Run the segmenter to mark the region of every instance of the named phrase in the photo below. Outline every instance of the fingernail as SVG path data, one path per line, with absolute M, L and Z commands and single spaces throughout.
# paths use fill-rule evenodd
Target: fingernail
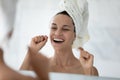
M 83 50 L 85 50 L 81 47 L 78 49 Z

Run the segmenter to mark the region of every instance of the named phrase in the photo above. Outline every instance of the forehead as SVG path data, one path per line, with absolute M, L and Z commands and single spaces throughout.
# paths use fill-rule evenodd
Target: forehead
M 52 20 L 51 23 L 59 24 L 64 25 L 62 24 L 67 25 L 73 25 L 73 20 L 71 19 L 72 18 L 67 15 L 61 14 L 57 14 L 59 15 L 55 15 Z

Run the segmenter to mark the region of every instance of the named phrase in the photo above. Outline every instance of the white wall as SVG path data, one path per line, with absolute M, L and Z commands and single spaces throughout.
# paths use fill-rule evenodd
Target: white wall
M 115 77 L 120 77 L 119 66 L 120 68 L 120 36 L 119 38 L 120 32 L 119 33 L 120 27 L 120 22 L 119 24 L 120 18 L 120 0 L 88 0 L 89 4 L 90 17 L 89 22 L 89 31 L 91 38 L 89 42 L 85 44 L 84 48 L 90 52 L 90 53 L 94 54 L 95 58 L 94 65 L 96 66 L 99 71 L 100 76 Z M 48 0 L 50 1 L 46 3 L 46 0 L 19 0 L 17 7 L 17 13 L 15 23 L 15 30 L 13 36 L 9 45 L 10 45 L 5 55 L 5 59 L 8 64 L 9 65 L 15 69 L 18 69 L 20 66 L 25 56 L 27 48 L 28 43 L 29 45 L 30 40 L 33 36 L 41 34 L 48 35 L 49 33 L 49 26 L 50 16 L 52 15 L 52 11 L 54 11 L 54 9 L 59 1 L 60 0 Z M 46 46 L 42 49 L 43 53 L 50 56 L 53 54 L 53 51 L 51 47 L 49 41 Z M 78 54 L 78 52 L 75 53 Z
M 88 43 L 86 49 L 88 50 L 95 55 L 95 64 L 98 69 L 101 76 L 119 77 L 120 77 L 120 73 L 119 69 L 120 65 L 120 36 L 119 38 L 120 32 L 119 33 L 120 27 L 120 0 L 89 0 L 90 15 L 89 30 L 89 31 L 91 35 L 91 39 Z

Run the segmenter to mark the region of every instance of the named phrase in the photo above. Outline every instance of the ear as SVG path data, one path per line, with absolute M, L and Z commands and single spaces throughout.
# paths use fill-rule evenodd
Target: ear
M 74 32 L 74 41 L 76 38 L 76 32 Z
M 76 38 L 76 33 L 74 31 L 74 38 L 72 44 L 73 44 Z

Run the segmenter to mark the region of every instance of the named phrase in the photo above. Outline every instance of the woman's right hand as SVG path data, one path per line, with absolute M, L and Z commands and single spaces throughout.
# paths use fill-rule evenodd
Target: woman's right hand
M 45 36 L 43 35 L 39 35 L 41 36 L 36 36 L 32 38 L 32 40 L 30 44 L 30 47 L 35 50 L 38 51 L 46 44 L 48 38 L 45 34 Z

